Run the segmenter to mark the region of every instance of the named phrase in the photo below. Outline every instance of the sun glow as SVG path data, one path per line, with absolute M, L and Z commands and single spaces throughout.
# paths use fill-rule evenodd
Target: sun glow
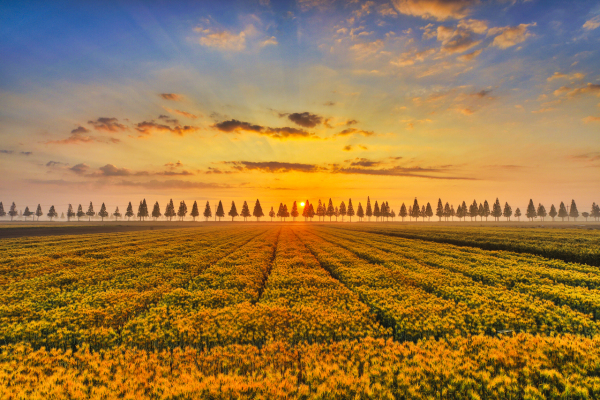
M 303 207 L 306 205 L 304 204 L 306 203 L 302 202 L 299 204 Z

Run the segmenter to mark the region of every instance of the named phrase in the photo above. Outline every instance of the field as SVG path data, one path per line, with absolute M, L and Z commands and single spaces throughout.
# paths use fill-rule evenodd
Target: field
M 0 241 L 0 399 L 189 399 L 193 398 L 248 399 L 599 399 L 600 395 L 600 231 L 583 229 L 531 229 L 413 226 L 377 224 L 203 224 L 194 228 L 15 238 Z

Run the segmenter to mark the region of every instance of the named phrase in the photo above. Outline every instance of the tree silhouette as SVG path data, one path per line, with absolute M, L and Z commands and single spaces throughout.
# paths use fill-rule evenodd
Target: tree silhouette
M 531 198 L 527 208 L 526 213 L 527 218 L 533 221 L 533 219 L 537 217 L 537 213 L 533 202 Z
M 33 212 L 30 211 L 27 205 L 24 212 L 23 213 L 24 218 L 25 216 L 25 221 L 27 221 L 27 218 L 32 215 L 33 215 Z
M 336 218 L 336 223 L 338 220 L 338 218 L 340 214 L 339 215 L 339 210 L 337 206 L 336 206 L 334 211 L 334 215 Z
M 291 215 L 293 219 L 294 222 L 295 220 L 295 218 L 299 216 L 298 207 L 297 208 L 297 203 L 298 202 L 294 201 L 292 206 Z
M 595 220 L 596 222 L 600 216 L 600 206 L 598 205 L 594 202 L 592 205 L 591 214 L 591 218 L 592 216 Z
M 453 219 L 456 214 L 456 212 L 453 205 L 451 205 L 450 208 L 450 215 L 453 223 Z
M 228 215 L 232 217 L 232 222 L 235 220 L 233 219 L 239 215 L 236 208 L 234 201 L 232 201 L 232 203 L 230 211 L 229 210 Z
M 499 219 L 502 215 L 502 209 L 498 198 L 497 198 L 493 206 L 491 215 L 497 220 L 495 221 L 499 221 Z
M 394 211 L 392 210 L 391 209 L 390 215 L 393 221 L 394 221 L 394 219 L 396 215 Z
M 418 223 L 418 219 L 420 216 L 420 207 L 418 203 L 416 196 L 412 207 L 412 212 L 411 216 L 414 217 L 417 221 Z
M 149 217 L 149 212 L 146 201 L 144 198 L 143 201 L 140 202 L 140 206 L 138 208 L 138 215 L 137 215 L 140 219 L 141 221 L 145 221 L 145 217 Z
M 585 219 L 586 223 L 587 221 L 587 220 L 590 215 L 591 214 L 587 212 L 583 212 L 582 215 Z
M 339 207 L 339 212 L 342 218 L 342 222 L 344 222 L 344 218 L 347 214 L 347 210 L 344 201 L 342 201 Z M 358 216 L 358 212 L 357 210 L 357 214 Z
M 449 203 L 447 201 L 444 207 L 443 214 L 444 218 L 445 216 L 445 221 L 447 222 L 449 217 L 451 216 L 451 212 Z
M 160 207 L 158 201 L 156 201 L 153 207 L 153 210 L 151 216 L 156 220 L 161 217 L 162 213 L 161 215 Z
M 400 214 L 399 214 L 402 219 L 402 222 L 404 222 L 404 219 L 408 214 L 405 204 L 403 203 L 400 210 Z
M 569 216 L 571 217 L 576 221 L 579 216 L 579 213 L 576 204 L 574 200 L 572 200 L 571 205 L 569 212 Z
M 441 198 L 438 199 L 438 204 L 436 210 L 436 216 L 438 216 L 439 220 L 440 223 L 444 214 L 444 207 L 442 203 Z
M 302 210 L 302 215 L 305 219 L 305 223 L 307 221 L 308 217 L 308 213 L 310 206 L 310 205 L 307 199 L 304 204 L 303 211 Z
M 219 218 L 219 221 L 225 216 L 224 209 L 221 201 L 219 201 L 215 215 L 215 216 Z
M 322 200 L 319 200 L 319 206 L 317 212 L 318 217 L 319 215 L 319 220 L 324 222 L 324 220 L 326 213 L 327 210 L 325 204 L 320 201 Z
M 540 202 L 537 209 L 537 215 L 542 219 L 540 220 L 544 221 L 544 219 L 547 215 L 547 213 L 545 208 Z
M 326 210 L 325 215 L 329 217 L 331 223 L 332 216 L 336 215 L 335 214 L 335 210 L 332 201 L 332 200 L 330 197 Z
M 484 207 L 482 203 L 479 203 L 478 212 L 478 216 L 480 216 L 480 221 L 482 221 L 484 216 Z
M 428 221 L 430 221 L 430 219 L 433 215 L 433 211 L 431 206 L 429 202 L 428 201 L 426 209 L 425 214 L 428 218 Z M 440 209 L 441 207 L 441 201 L 440 199 L 438 206 Z M 441 221 L 441 218 L 440 219 Z
M 56 211 L 54 206 L 52 204 L 47 215 L 50 218 L 51 222 L 54 217 L 58 217 L 58 215 Z
M 70 219 L 76 215 L 73 208 L 71 204 L 68 205 L 67 218 L 70 223 Z
M 0 202 L 0 217 L 2 217 L 6 216 L 6 213 L 3 206 L 2 202 Z
M 315 215 L 315 212 L 313 204 L 311 202 L 308 212 L 308 217 L 310 218 L 311 222 Z
M 244 219 L 244 221 L 247 221 L 247 218 L 251 216 L 249 209 L 249 207 L 246 201 L 245 200 L 242 208 L 241 215 Z
M 552 219 L 553 222 L 558 214 L 554 205 L 552 203 L 551 208 L 549 214 L 549 215 Z
M 271 217 L 271 221 L 272 223 L 273 219 L 276 215 L 276 212 L 275 214 L 274 210 L 272 206 L 271 209 L 269 213 L 270 219 Z
M 195 222 L 195 218 L 199 216 L 200 215 L 199 212 L 198 206 L 196 201 L 194 201 L 191 213 L 189 214 L 193 217 L 193 221 Z
M 85 216 L 85 211 L 84 213 L 81 203 L 78 207 L 77 216 L 79 222 L 80 220 L 80 218 Z M 39 206 L 38 207 L 39 209 Z M 40 210 L 41 212 L 41 209 Z
M 568 213 L 565 206 L 563 202 L 562 201 L 559 207 L 558 216 L 558 217 L 562 218 L 563 223 L 564 222 L 564 218 L 568 217 Z
M 8 213 L 11 218 L 11 221 L 14 219 L 12 218 L 18 216 L 18 212 L 16 208 L 16 204 L 13 202 L 10 208 L 9 213 Z M 41 211 L 41 208 L 40 209 Z M 39 218 L 38 219 L 39 221 Z
M 128 222 L 133 215 L 134 217 L 134 214 L 131 202 L 129 202 L 127 207 L 125 216 L 128 218 Z
M 373 214 L 372 208 L 371 207 L 370 198 L 368 197 L 366 208 L 366 216 L 367 216 L 369 221 Z
M 280 203 L 276 216 L 280 218 L 280 222 L 283 221 L 283 203 Z
M 62 212 L 60 217 L 61 219 L 65 219 L 65 217 L 64 212 Z
M 121 217 L 121 213 L 119 211 L 119 207 L 117 206 L 114 213 L 113 214 L 114 218 L 115 216 L 115 220 L 117 220 Z
M 285 218 L 287 218 L 291 215 L 290 214 L 288 210 L 287 205 L 284 204 L 283 209 L 282 215 L 284 219 L 284 223 L 285 222 Z
M 170 199 L 169 203 L 167 203 L 164 214 L 165 217 L 169 219 L 169 221 L 172 221 L 172 218 L 176 215 L 173 201 L 174 200 Z
M 486 222 L 491 213 L 489 205 L 487 201 L 488 200 L 485 200 L 483 206 L 484 211 L 483 215 L 486 219 Z
M 206 203 L 205 209 L 203 215 L 206 219 L 207 222 L 208 220 L 208 218 L 212 217 L 212 211 L 208 200 Z
M 261 205 L 258 199 L 257 199 L 254 206 L 253 213 L 252 215 L 257 218 L 257 221 L 259 221 L 259 218 L 263 217 L 264 215 Z
M 362 220 L 364 217 L 365 216 L 363 208 L 360 202 L 359 201 L 359 206 L 358 204 L 356 215 L 362 223 Z M 343 215 L 342 217 L 342 222 L 343 220 Z M 343 205 L 344 205 L 343 201 L 342 204 Z
M 187 214 L 188 210 L 185 201 L 180 201 L 180 204 L 178 210 L 177 215 L 180 219 L 180 221 L 183 221 Z
M 347 214 L 349 218 L 350 222 L 351 222 L 351 217 L 355 215 L 355 212 L 352 203 L 351 199 L 349 199 L 348 207 L 347 210 Z
M 37 220 L 39 221 L 39 217 L 43 215 L 42 209 L 40 204 L 39 203 L 36 209 L 35 215 L 37 216 Z M 12 211 L 12 206 L 11 209 Z M 14 206 L 14 203 L 13 204 Z
M 374 217 L 375 216 L 377 222 L 381 214 L 381 212 L 377 201 L 375 201 L 373 212 Z
M 427 206 L 423 205 L 420 212 L 420 216 L 422 217 L 424 223 L 424 220 L 426 216 L 426 207 Z
M 95 211 L 94 211 L 92 202 L 90 202 L 90 204 L 86 213 L 86 214 L 88 217 L 88 221 L 90 221 L 92 216 L 95 216 Z
M 475 199 L 471 205 L 470 204 L 469 211 L 469 215 L 471 219 L 472 222 L 473 220 L 473 218 L 478 216 L 478 205 Z
M 512 216 L 512 209 L 510 205 L 506 202 L 505 203 L 504 209 L 503 212 L 503 216 L 508 220 L 506 221 L 510 221 L 510 217 Z
M 412 221 L 412 214 L 413 216 L 412 206 L 409 206 L 408 210 L 409 220 L 410 221 Z
M 102 203 L 101 208 L 98 214 L 101 218 L 103 223 L 103 218 L 108 216 L 109 215 L 106 209 L 106 207 L 104 203 Z

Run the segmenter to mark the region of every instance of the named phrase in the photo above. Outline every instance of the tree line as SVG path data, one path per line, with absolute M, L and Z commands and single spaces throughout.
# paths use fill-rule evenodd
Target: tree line
M 369 222 L 373 216 L 376 221 L 388 221 L 399 217 L 404 222 L 406 218 L 417 221 L 420 219 L 429 221 L 434 215 L 446 221 L 458 218 L 460 222 L 470 217 L 471 221 L 492 217 L 497 221 L 504 217 L 509 222 L 513 216 L 520 221 L 522 214 L 518 207 L 513 211 L 507 201 L 502 207 L 498 197 L 491 207 L 486 199 L 482 204 L 475 200 L 469 205 L 464 201 L 456 207 L 439 199 L 435 213 L 430 203 L 419 205 L 417 198 L 407 207 L 403 202 L 397 215 L 390 207 L 387 201 L 372 204 L 368 196 L 365 209 L 359 201 L 355 212 L 351 198 L 347 204 L 343 201 L 335 207 L 330 197 L 327 205 L 319 199 L 316 207 L 306 199 L 301 215 L 296 201 L 294 201 L 290 210 L 286 204 L 280 203 L 276 213 L 273 206 L 267 215 L 272 219 L 279 218 L 282 222 L 291 217 L 295 221 L 300 215 L 307 221 L 312 221 L 315 216 L 321 221 L 341 218 L 342 223 L 347 216 L 350 222 L 355 215 L 362 222 L 366 217 Z M 112 216 L 117 220 L 124 217 L 130 220 L 133 216 L 144 222 L 148 217 L 156 220 L 162 216 L 171 221 L 176 217 L 181 221 L 188 216 L 188 209 L 185 201 L 181 201 L 176 211 L 172 198 L 162 214 L 159 202 L 155 202 L 151 214 L 144 198 L 135 211 L 130 201 L 123 216 L 118 207 L 110 214 L 103 202 L 97 214 L 91 201 L 85 213 L 80 203 L 76 211 L 70 203 L 65 217 L 69 220 L 88 217 L 88 221 L 97 216 L 103 220 Z M 580 215 L 574 199 L 568 207 L 562 201 L 557 209 L 552 203 L 549 211 L 539 202 L 537 208 L 531 198 L 525 212 L 525 217 L 532 221 L 539 217 L 543 222 L 548 216 L 554 221 L 556 217 L 576 220 Z M 245 222 L 249 217 L 255 217 L 258 222 L 264 215 L 260 202 L 257 198 L 252 213 L 245 200 L 240 213 L 233 200 L 228 214 L 234 222 L 236 217 L 243 217 Z M 591 217 L 597 221 L 600 217 L 600 206 L 593 202 L 590 212 L 581 212 L 586 221 Z M 34 213 L 27 206 L 22 214 L 26 221 L 28 217 L 36 218 L 45 215 L 39 203 Z M 215 220 L 225 218 L 225 210 L 220 200 L 214 214 Z M 208 221 L 213 215 L 210 203 L 207 201 L 202 216 Z M 194 200 L 190 214 L 194 221 L 200 216 L 198 205 Z M 7 212 L 11 219 L 20 215 L 14 201 Z M 59 217 L 53 204 L 46 215 L 52 220 Z M 0 202 L 0 218 L 7 215 L 2 202 Z

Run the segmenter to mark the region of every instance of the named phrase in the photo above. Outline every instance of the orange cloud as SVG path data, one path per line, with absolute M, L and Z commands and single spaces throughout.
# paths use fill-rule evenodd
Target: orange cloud
M 517 26 L 509 27 L 501 27 L 491 28 L 488 32 L 488 36 L 492 36 L 497 35 L 494 39 L 491 45 L 503 49 L 508 48 L 525 41 L 525 40 L 534 35 L 527 29 L 530 27 L 536 26 L 536 22 L 529 24 L 521 24 Z
M 160 96 L 160 97 L 166 100 L 178 101 L 182 100 L 183 96 L 178 94 L 172 93 L 162 93 L 158 95 Z
M 440 21 L 451 19 L 460 19 L 466 17 L 470 12 L 470 8 L 477 3 L 477 0 L 392 0 L 392 3 L 400 13 L 407 15 L 420 17 L 424 19 L 434 19 Z

